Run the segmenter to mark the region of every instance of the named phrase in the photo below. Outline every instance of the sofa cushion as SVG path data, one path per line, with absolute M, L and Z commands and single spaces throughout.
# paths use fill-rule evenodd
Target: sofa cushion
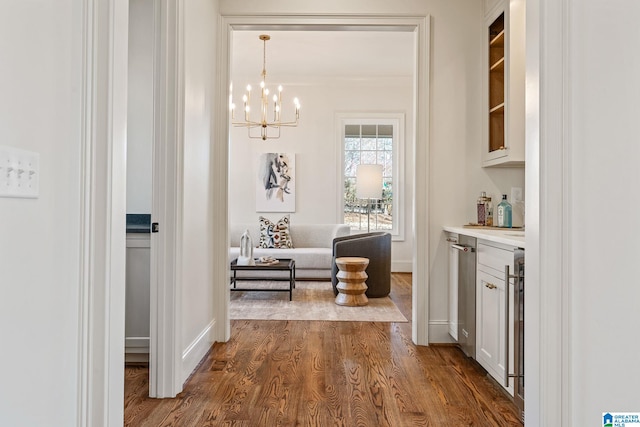
M 296 247 L 323 247 L 332 248 L 333 238 L 348 235 L 350 230 L 348 225 L 340 224 L 306 224 L 301 226 L 296 225 L 291 227 L 291 234 L 294 240 Z
M 293 244 L 291 238 L 289 228 L 289 215 L 285 215 L 275 223 L 267 218 L 260 216 L 260 239 L 258 247 L 263 248 L 274 248 L 278 249 L 283 248 L 293 248 Z

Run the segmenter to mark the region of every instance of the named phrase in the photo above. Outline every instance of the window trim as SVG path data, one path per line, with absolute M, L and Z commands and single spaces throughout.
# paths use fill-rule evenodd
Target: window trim
M 344 166 L 345 159 L 344 150 L 345 126 L 351 124 L 357 125 L 370 124 L 392 124 L 394 129 L 393 146 L 393 188 L 394 194 L 392 203 L 394 215 L 394 226 L 390 231 L 393 241 L 405 241 L 404 230 L 406 211 L 404 194 L 406 185 L 405 176 L 405 147 L 406 143 L 405 136 L 405 114 L 401 112 L 343 112 L 335 114 L 337 150 L 339 158 L 339 176 L 337 188 L 338 204 L 337 217 L 339 222 L 344 222 L 344 183 L 345 179 Z M 367 233 L 363 231 L 352 231 L 353 234 Z

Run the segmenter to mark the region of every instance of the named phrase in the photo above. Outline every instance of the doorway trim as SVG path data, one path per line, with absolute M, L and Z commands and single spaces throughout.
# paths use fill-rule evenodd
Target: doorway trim
M 84 0 L 78 4 L 82 38 L 80 47 L 82 72 L 80 103 L 81 112 L 79 149 L 81 168 L 79 178 L 81 182 L 80 198 L 81 206 L 80 219 L 78 313 L 78 357 L 76 426 L 121 426 L 123 418 L 124 380 L 125 268 L 127 89 L 128 14 L 129 6 L 128 0 Z
M 332 16 L 309 14 L 305 15 L 271 15 L 221 16 L 217 48 L 220 70 L 216 87 L 218 95 L 215 118 L 216 140 L 216 154 L 226 156 L 213 158 L 215 170 L 225 177 L 223 182 L 227 182 L 228 166 L 229 122 L 227 96 L 230 79 L 231 40 L 233 31 L 244 30 L 337 30 L 352 31 L 365 30 L 412 31 L 415 35 L 414 110 L 414 130 L 406 133 L 413 137 L 414 180 L 413 205 L 413 231 L 412 320 L 412 340 L 419 345 L 429 345 L 429 244 L 428 240 L 429 230 L 428 200 L 429 196 L 429 168 L 424 166 L 429 165 L 430 93 L 429 89 L 430 53 L 430 16 L 330 15 Z M 225 342 L 230 338 L 229 291 L 227 284 L 228 266 L 217 270 L 215 291 L 217 304 L 216 310 L 221 319 L 217 323 L 216 338 Z M 225 239 L 213 239 L 217 253 L 226 253 L 229 244 L 228 225 L 228 187 L 216 191 L 224 191 L 224 197 L 219 197 L 215 212 L 217 236 L 225 236 Z
M 152 194 L 152 222 L 159 224 L 159 232 L 151 234 L 149 375 L 149 396 L 155 398 L 174 398 L 182 389 L 182 356 L 180 346 L 181 341 L 182 311 L 181 293 L 182 229 L 183 186 L 184 110 L 184 2 L 180 0 L 154 1 L 154 47 L 153 51 L 154 71 L 154 91 Z

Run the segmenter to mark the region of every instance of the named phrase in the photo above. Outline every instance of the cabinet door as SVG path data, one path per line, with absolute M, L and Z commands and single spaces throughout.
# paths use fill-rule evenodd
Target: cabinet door
M 149 352 L 150 316 L 150 234 L 130 233 L 127 237 L 126 262 L 126 293 L 125 316 L 125 354 L 145 354 Z M 142 359 L 127 358 L 131 361 L 142 361 Z
M 484 85 L 484 118 L 482 162 L 484 167 L 493 166 L 524 166 L 525 155 L 524 144 L 524 120 L 525 70 L 524 66 L 525 56 L 524 32 L 525 26 L 525 9 L 524 0 L 505 0 L 495 4 L 497 5 L 486 15 L 485 26 L 483 59 Z
M 477 307 L 476 353 L 478 362 L 495 378 L 499 381 L 502 377 L 499 373 L 499 365 L 501 341 L 501 337 L 500 330 L 504 331 L 503 323 L 505 318 L 502 313 L 504 310 L 504 281 L 497 278 L 481 270 L 477 271 Z
M 509 339 L 506 341 L 506 315 L 511 325 L 513 320 L 513 305 L 510 301 L 507 315 L 506 303 L 505 280 L 483 270 L 477 270 L 477 322 L 478 328 L 476 332 L 477 354 L 477 360 L 499 384 L 513 396 L 513 384 L 511 380 L 507 388 L 505 384 L 505 363 L 506 351 L 508 347 L 511 370 L 513 372 L 513 328 L 509 328 Z M 510 295 L 513 295 L 513 282 L 509 281 Z

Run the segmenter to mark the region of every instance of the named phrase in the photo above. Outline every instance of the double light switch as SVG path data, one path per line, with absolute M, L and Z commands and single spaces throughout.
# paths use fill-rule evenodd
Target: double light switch
M 37 198 L 39 194 L 39 154 L 37 153 L 6 146 L 0 146 L 0 197 Z

